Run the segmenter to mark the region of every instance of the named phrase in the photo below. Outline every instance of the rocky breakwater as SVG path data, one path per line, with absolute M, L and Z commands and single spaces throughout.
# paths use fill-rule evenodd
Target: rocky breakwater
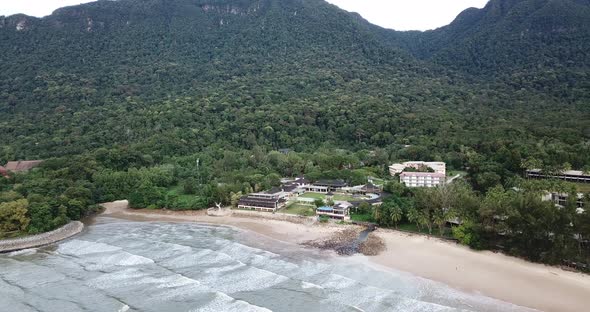
M 84 227 L 83 223 L 79 221 L 73 221 L 53 231 L 35 235 L 19 238 L 3 240 L 0 240 L 0 253 L 8 252 L 39 247 L 55 243 L 73 236 L 81 232 Z
M 333 234 L 333 235 L 325 239 L 310 241 L 303 243 L 304 246 L 328 250 L 333 250 L 340 255 L 352 255 L 358 253 L 368 256 L 375 256 L 385 250 L 385 244 L 380 237 L 372 233 L 375 228 L 368 228 L 364 230 L 360 228 L 350 228 Z

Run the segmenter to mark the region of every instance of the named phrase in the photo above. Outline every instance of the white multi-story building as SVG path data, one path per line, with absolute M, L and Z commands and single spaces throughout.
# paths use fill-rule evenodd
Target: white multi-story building
M 444 184 L 446 180 L 446 175 L 442 173 L 420 172 L 402 172 L 400 175 L 400 182 L 404 184 L 408 187 L 435 187 Z
M 403 172 L 407 168 L 411 168 L 418 169 L 422 167 L 428 167 L 432 169 L 437 173 L 442 173 L 440 174 L 446 175 L 446 164 L 443 162 L 435 162 L 413 161 L 395 164 L 394 164 L 389 167 L 390 175 L 394 176 Z

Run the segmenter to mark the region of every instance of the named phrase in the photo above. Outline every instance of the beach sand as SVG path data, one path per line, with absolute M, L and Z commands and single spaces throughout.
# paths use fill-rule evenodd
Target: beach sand
M 588 311 L 590 307 L 590 275 L 565 271 L 558 268 L 527 262 L 523 260 L 488 251 L 478 252 L 456 244 L 424 236 L 407 234 L 395 231 L 379 229 L 376 233 L 386 242 L 387 250 L 377 256 L 369 257 L 369 261 L 379 267 L 408 272 L 414 275 L 443 283 L 466 292 L 475 293 L 518 305 L 550 312 L 575 312 Z M 343 226 L 327 225 L 306 225 L 282 221 L 228 216 L 224 217 L 210 217 L 204 211 L 194 212 L 177 212 L 157 210 L 128 210 L 126 200 L 105 204 L 104 216 L 140 221 L 194 222 L 232 226 L 286 242 L 299 244 L 306 241 L 324 238 L 337 231 Z

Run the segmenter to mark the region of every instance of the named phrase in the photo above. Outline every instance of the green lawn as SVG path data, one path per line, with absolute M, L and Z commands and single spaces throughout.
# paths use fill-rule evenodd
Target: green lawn
M 315 215 L 315 207 L 310 205 L 306 205 L 298 203 L 292 203 L 280 212 L 284 213 L 297 215 L 304 216 L 311 216 Z
M 372 181 L 373 179 L 373 184 L 377 185 L 378 186 L 383 186 L 385 184 L 385 180 L 380 178 L 373 178 Z
M 578 192 L 585 193 L 590 193 L 590 183 L 574 183 Z
M 177 186 L 175 186 L 168 189 L 167 194 L 169 195 L 173 195 L 177 196 L 179 200 L 183 200 L 186 201 L 191 200 L 195 198 L 195 195 L 191 195 L 183 194 L 183 187 L 179 185 Z
M 298 196 L 304 198 L 320 199 L 324 200 L 325 198 L 325 194 L 319 193 L 307 192 L 302 195 Z
M 448 177 L 453 177 L 457 175 L 458 174 L 462 176 L 463 177 L 467 176 L 467 172 L 465 171 L 451 170 L 446 172 Z
M 351 215 L 351 219 L 352 221 L 367 222 L 374 222 L 373 216 L 370 214 L 356 214 L 352 213 Z
M 337 201 L 353 201 L 362 199 L 362 197 L 356 198 L 350 195 L 343 195 L 335 194 L 333 198 Z

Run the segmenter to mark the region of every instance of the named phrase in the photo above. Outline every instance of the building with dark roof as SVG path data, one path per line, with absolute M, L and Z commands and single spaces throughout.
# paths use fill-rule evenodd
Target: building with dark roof
M 349 185 L 343 180 L 336 179 L 338 180 L 320 180 L 312 184 L 308 185 L 304 187 L 306 191 L 313 192 L 322 193 L 337 192 L 341 190 Z
M 360 194 L 364 195 L 371 194 L 377 194 L 381 193 L 381 188 L 374 184 L 370 182 L 360 187 L 355 187 L 350 189 L 349 192 L 355 194 Z
M 307 185 L 311 183 L 311 181 L 302 176 L 298 176 L 293 183 L 299 185 L 297 186 L 302 186 Z
M 350 207 L 352 207 L 352 204 L 344 202 L 335 205 L 331 207 L 327 206 L 320 207 L 316 209 L 316 214 L 319 216 L 326 216 L 330 218 L 342 220 L 350 220 Z
M 286 200 L 280 196 L 280 193 L 271 194 L 267 193 L 255 193 L 245 196 L 241 197 L 238 203 L 238 209 L 246 209 L 259 211 L 270 212 L 274 212 L 284 207 L 286 202 Z
M 587 174 L 582 171 L 574 170 L 563 171 L 563 172 L 556 174 L 545 174 L 542 170 L 536 169 L 528 170 L 527 169 L 526 174 L 527 178 L 536 179 L 558 179 L 570 182 L 579 183 L 590 183 L 590 174 Z

